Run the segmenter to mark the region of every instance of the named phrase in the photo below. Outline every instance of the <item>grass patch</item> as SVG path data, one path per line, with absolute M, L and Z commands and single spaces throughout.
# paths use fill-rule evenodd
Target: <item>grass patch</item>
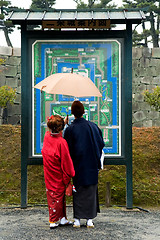
M 134 206 L 160 206 L 160 197 L 159 199 L 160 191 L 160 127 L 153 127 L 151 128 L 133 128 L 133 202 Z M 0 168 L 0 204 L 3 205 L 20 204 L 21 166 L 21 126 L 4 125 L 0 125 L 0 157 L 1 161 Z M 112 205 L 126 205 L 126 171 L 125 166 L 105 166 L 104 170 L 101 170 L 99 174 L 99 199 L 101 204 L 105 204 L 105 196 L 106 182 L 110 182 L 111 186 L 111 201 Z M 43 171 L 43 166 L 28 166 L 28 204 L 47 204 L 44 180 Z M 72 198 L 67 197 L 67 203 L 72 203 Z

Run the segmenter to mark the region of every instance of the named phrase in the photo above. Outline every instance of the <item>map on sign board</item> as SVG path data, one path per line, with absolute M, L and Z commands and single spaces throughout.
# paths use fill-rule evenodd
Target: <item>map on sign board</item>
M 84 97 L 78 99 L 84 104 L 85 110 L 84 118 L 97 124 L 102 131 L 105 144 L 104 150 L 105 156 L 121 156 L 121 69 L 121 44 L 116 40 L 88 40 L 62 41 L 64 40 L 50 41 L 38 40 L 32 45 L 33 67 L 33 75 L 32 84 L 33 86 L 52 74 L 59 73 L 70 73 L 73 66 L 73 72 L 81 74 L 90 78 L 98 88 L 102 95 L 102 98 L 96 97 Z M 75 98 L 70 96 L 48 94 L 44 92 L 41 93 L 39 89 L 33 89 L 33 96 L 32 113 L 33 124 L 32 137 L 32 155 L 34 156 L 41 155 L 41 151 L 43 144 L 44 135 L 46 131 L 47 127 L 46 123 L 47 117 L 53 114 L 59 114 L 64 117 L 68 114 L 71 122 L 74 118 L 71 114 L 71 105 Z

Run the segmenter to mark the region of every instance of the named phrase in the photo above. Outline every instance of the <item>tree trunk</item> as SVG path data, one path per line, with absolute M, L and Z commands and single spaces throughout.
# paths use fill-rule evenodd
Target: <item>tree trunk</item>
M 5 36 L 8 47 L 9 46 L 13 48 L 13 47 L 8 34 L 7 28 L 3 28 L 3 29 Z
M 151 30 L 151 34 L 153 43 L 153 48 L 158 48 L 159 47 L 158 40 L 159 35 L 156 33 L 155 26 L 155 22 L 153 12 L 151 12 L 150 15 Z
M 88 7 L 91 8 L 92 8 L 93 4 L 94 4 L 95 0 L 89 0 Z
M 145 35 L 144 39 L 145 43 L 144 42 L 144 47 L 148 47 L 147 37 Z M 142 25 L 143 31 L 144 33 L 145 31 L 146 30 L 144 21 L 142 21 Z
M 4 124 L 3 123 L 3 108 L 0 107 L 0 125 Z
M 158 45 L 159 47 L 159 34 L 160 20 L 160 15 L 158 13 L 157 20 L 157 33 L 158 31 L 157 37 Z
M 8 110 L 9 109 L 5 108 L 3 110 L 2 120 L 2 124 L 8 124 Z

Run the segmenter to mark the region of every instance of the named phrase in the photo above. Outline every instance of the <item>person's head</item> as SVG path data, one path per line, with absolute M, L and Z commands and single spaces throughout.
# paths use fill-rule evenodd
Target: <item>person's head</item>
M 62 117 L 58 115 L 52 115 L 48 118 L 47 125 L 50 130 L 51 128 L 52 133 L 57 133 L 61 132 L 64 128 L 64 121 Z
M 71 113 L 77 118 L 83 117 L 81 116 L 83 115 L 85 111 L 84 112 L 84 107 L 82 103 L 80 101 L 76 100 L 72 103 L 71 109 Z

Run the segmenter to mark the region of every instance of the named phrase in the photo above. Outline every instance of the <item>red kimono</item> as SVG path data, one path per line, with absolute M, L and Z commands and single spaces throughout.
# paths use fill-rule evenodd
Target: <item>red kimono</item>
M 49 211 L 49 221 L 52 222 L 56 222 L 60 220 L 61 218 L 66 217 L 65 190 L 66 186 L 74 175 L 75 175 L 75 173 L 72 160 L 70 156 L 68 145 L 65 139 L 62 138 L 62 134 L 51 134 L 48 130 L 45 135 L 43 144 L 42 153 L 43 157 L 44 175 L 47 194 L 47 198 Z

